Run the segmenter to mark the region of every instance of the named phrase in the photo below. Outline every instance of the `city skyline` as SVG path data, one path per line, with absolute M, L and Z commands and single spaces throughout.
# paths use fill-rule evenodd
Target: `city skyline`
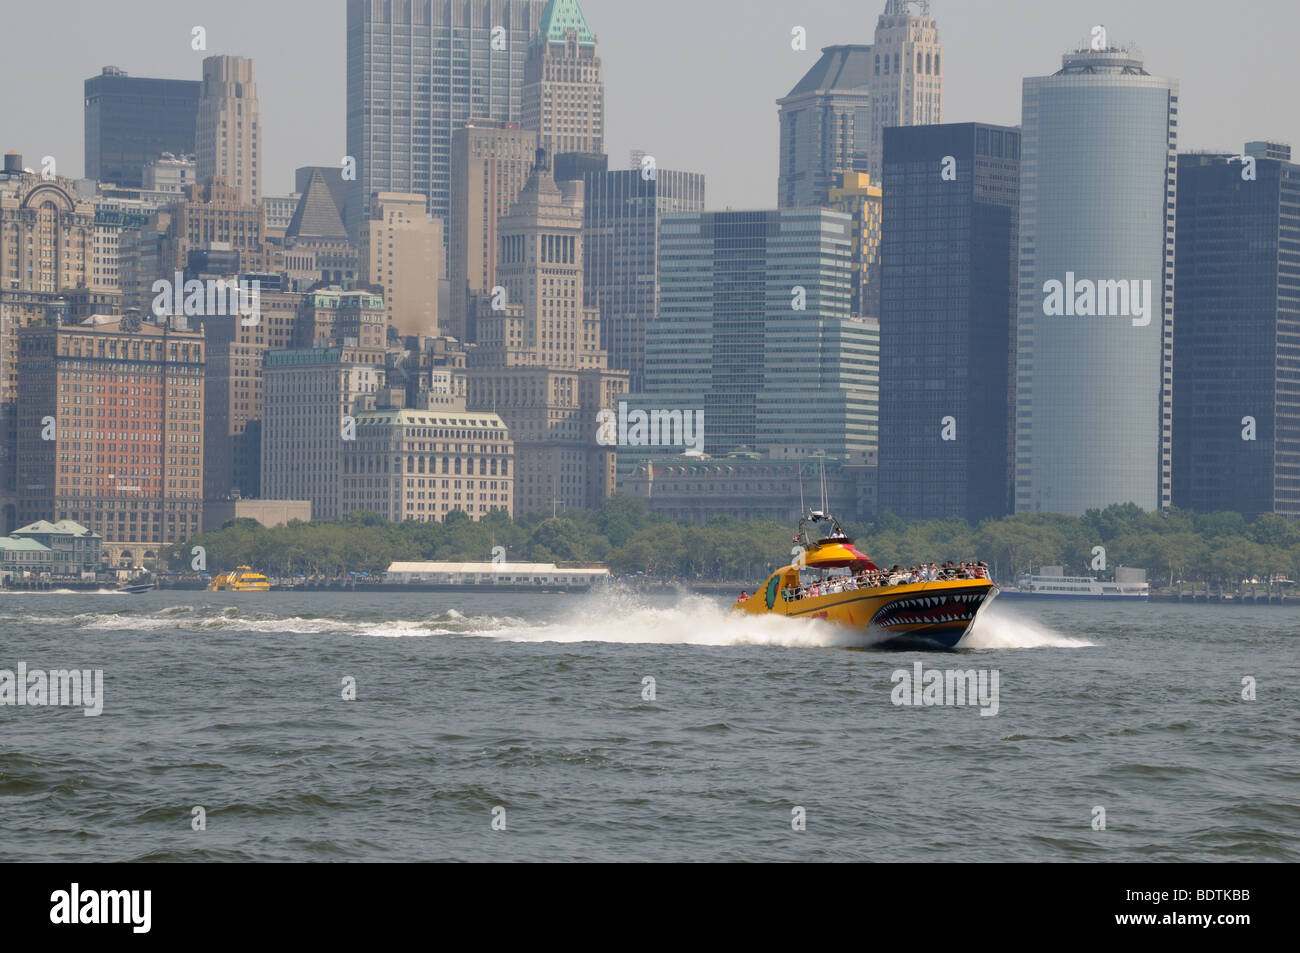
M 258 88 L 266 130 L 263 189 L 268 196 L 291 192 L 294 168 L 340 162 L 346 151 L 345 2 L 319 3 L 303 28 L 300 7 L 232 0 L 217 21 L 199 0 L 138 0 L 128 20 L 111 6 L 57 0 L 49 5 L 19 7 L 7 13 L 7 36 L 26 40 L 6 48 L 6 62 L 38 82 L 0 108 L 1 150 L 15 149 L 35 168 L 44 155 L 54 155 L 60 174 L 83 175 L 82 109 L 84 81 L 113 64 L 134 77 L 199 80 L 205 56 L 249 56 L 258 64 Z M 682 0 L 662 0 L 648 19 L 641 8 L 604 0 L 585 0 L 581 6 L 600 41 L 607 94 L 606 148 L 615 169 L 634 148 L 655 155 L 659 166 L 703 172 L 710 183 L 710 209 L 770 207 L 778 163 L 775 100 L 793 88 L 827 45 L 871 42 L 881 3 L 846 14 L 842 3 L 820 0 L 796 8 L 770 0 L 738 5 L 689 5 Z M 1300 81 L 1300 66 L 1284 50 L 1285 37 L 1300 24 L 1300 12 L 1279 0 L 1256 5 L 1253 18 L 1222 19 L 1219 4 L 1160 2 L 1136 7 L 1108 0 L 1085 7 L 1061 2 L 1037 4 L 1021 0 L 979 6 L 932 0 L 945 46 L 945 122 L 1020 123 L 1020 80 L 1054 71 L 1062 53 L 1083 43 L 1094 24 L 1105 24 L 1114 43 L 1136 41 L 1146 59 L 1182 84 L 1180 150 L 1222 152 L 1262 136 L 1278 142 L 1296 140 L 1295 121 L 1281 120 L 1263 90 Z M 54 23 L 78 22 L 77 31 L 57 37 L 62 59 L 39 58 Z M 696 106 L 700 87 L 707 87 L 735 121 L 718 122 L 715 110 Z M 807 50 L 791 50 L 793 27 L 807 29 Z M 193 27 L 205 27 L 207 50 L 190 49 Z M 673 48 L 671 73 L 662 69 L 664 46 Z M 1235 71 L 1211 70 L 1208 63 L 1233 63 Z

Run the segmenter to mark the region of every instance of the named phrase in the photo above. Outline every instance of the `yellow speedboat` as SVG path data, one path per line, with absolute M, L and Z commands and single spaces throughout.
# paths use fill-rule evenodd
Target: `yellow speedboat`
M 880 569 L 872 560 L 855 548 L 833 517 L 815 511 L 801 521 L 793 563 L 775 571 L 754 595 L 734 605 L 732 611 L 756 615 L 773 614 L 799 618 L 818 618 L 880 636 L 877 644 L 892 647 L 955 648 L 981 611 L 1000 591 L 988 578 L 952 578 L 960 574 L 939 571 L 936 578 L 912 583 L 908 575 Z
M 270 591 L 270 583 L 266 576 L 255 572 L 248 566 L 239 566 L 233 571 L 217 575 L 208 586 L 208 591 L 232 591 L 237 592 Z

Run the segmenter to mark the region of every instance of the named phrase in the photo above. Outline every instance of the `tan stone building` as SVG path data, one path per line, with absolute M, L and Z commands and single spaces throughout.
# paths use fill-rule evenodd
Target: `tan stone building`
M 519 123 L 475 118 L 453 134 L 451 162 L 451 207 L 448 225 L 448 249 L 450 288 L 450 314 L 443 317 L 443 332 L 467 343 L 474 340 L 471 304 L 476 296 L 490 292 L 496 283 L 498 222 L 508 212 L 528 180 L 537 152 L 537 132 L 523 129 Z
M 373 511 L 392 521 L 442 522 L 452 511 L 462 511 L 476 521 L 496 509 L 513 516 L 513 445 L 504 421 L 494 413 L 465 411 L 463 400 L 459 406 L 424 409 L 382 409 L 357 415 L 356 440 L 344 444 L 342 459 L 342 512 Z
M 203 185 L 214 179 L 221 180 L 235 190 L 239 202 L 247 205 L 260 203 L 262 196 L 261 152 L 262 132 L 254 66 L 252 59 L 234 56 L 210 56 L 203 61 L 203 77 L 197 113 L 196 141 L 198 182 Z
M 443 222 L 426 213 L 426 199 L 422 194 L 379 192 L 371 200 L 371 217 L 361 222 L 358 251 L 361 284 L 381 288 L 387 308 L 388 321 L 401 335 L 438 335 L 438 286 L 443 260 Z
M 227 247 L 239 255 L 238 270 L 243 273 L 278 273 L 283 266 L 282 251 L 267 238 L 264 208 L 241 199 L 237 189 L 216 180 L 192 189 L 188 198 L 171 206 L 169 224 L 162 251 L 163 273 L 153 275 L 152 280 L 172 279 L 172 272 L 186 269 L 189 252 L 219 246 Z
M 497 309 L 489 297 L 478 301 L 478 342 L 469 352 L 469 409 L 498 412 L 507 423 L 516 448 L 515 509 L 519 514 L 565 508 L 594 509 L 615 490 L 615 452 L 596 441 L 599 410 L 616 407 L 619 396 L 627 391 L 628 372 L 608 370 L 606 351 L 601 348 L 599 310 L 584 306 L 583 238 L 583 182 L 555 183 L 547 156 L 542 154 L 515 206 L 499 225 L 500 255 L 496 282 L 506 290 L 505 306 Z
M 190 538 L 199 531 L 202 504 L 205 347 L 202 332 L 180 330 L 111 316 L 95 316 L 80 324 L 35 326 L 19 331 L 19 367 L 23 384 L 18 416 L 18 522 L 72 519 L 101 534 L 112 565 L 139 566 L 156 557 L 161 547 Z
M 525 67 L 522 109 L 523 127 L 538 132 L 538 146 L 550 153 L 604 153 L 604 85 L 596 38 L 590 29 L 577 0 L 550 0 L 543 14 L 539 32 L 529 46 Z
M 41 175 L 24 171 L 22 155 L 12 151 L 4 157 L 4 170 L 0 175 L 0 530 L 6 531 L 17 525 L 15 489 L 17 448 L 16 405 L 18 390 L 17 331 L 22 328 L 44 320 L 49 312 L 68 313 L 71 307 L 64 294 L 92 287 L 96 241 L 95 210 L 92 203 L 79 199 L 73 181 L 61 178 L 44 179 Z

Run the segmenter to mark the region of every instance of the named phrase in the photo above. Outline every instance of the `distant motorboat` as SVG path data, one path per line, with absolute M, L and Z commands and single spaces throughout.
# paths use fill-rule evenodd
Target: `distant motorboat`
M 239 566 L 233 571 L 217 575 L 208 587 L 208 591 L 254 592 L 269 591 L 271 587 L 269 580 L 265 575 L 253 571 L 250 566 Z

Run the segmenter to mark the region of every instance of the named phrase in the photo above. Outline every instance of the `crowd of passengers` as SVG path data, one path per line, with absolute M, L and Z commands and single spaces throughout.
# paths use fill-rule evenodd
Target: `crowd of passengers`
M 801 587 L 787 588 L 782 592 L 784 600 L 789 602 L 847 591 L 869 588 L 961 579 L 990 579 L 987 563 L 981 562 L 963 562 L 956 564 L 949 560 L 943 567 L 935 563 L 904 568 L 897 565 L 888 570 L 864 571 L 859 573 L 828 577 Z

